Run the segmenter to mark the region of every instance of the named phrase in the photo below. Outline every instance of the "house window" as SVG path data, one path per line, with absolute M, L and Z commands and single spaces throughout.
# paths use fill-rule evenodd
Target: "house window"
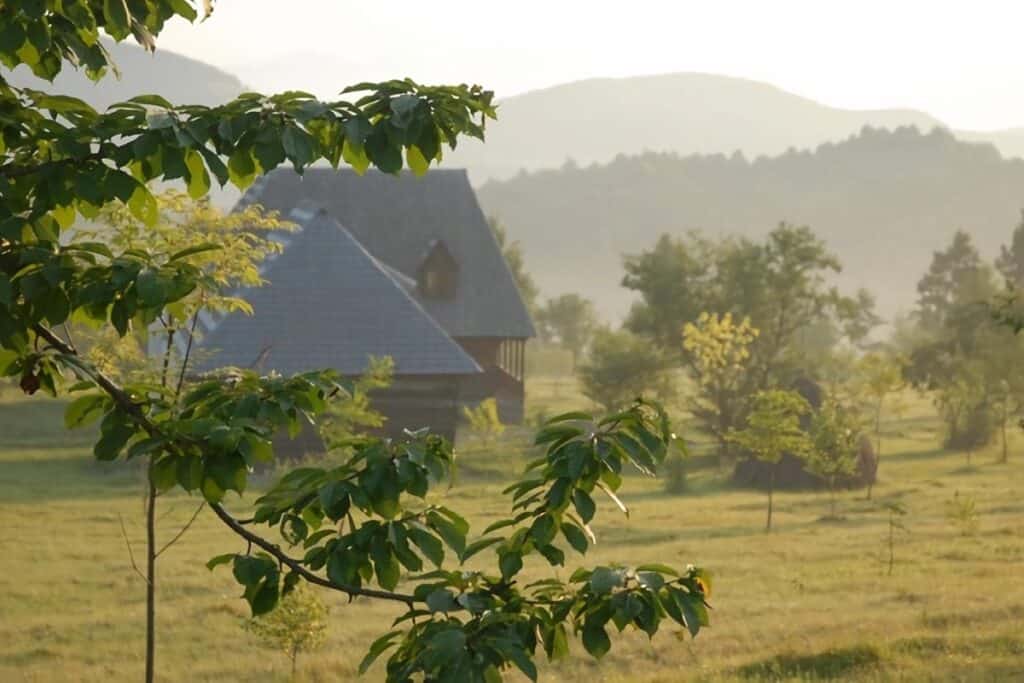
M 458 284 L 458 264 L 445 246 L 443 242 L 438 241 L 433 243 L 418 269 L 418 288 L 423 295 L 430 298 L 447 299 L 454 298 Z

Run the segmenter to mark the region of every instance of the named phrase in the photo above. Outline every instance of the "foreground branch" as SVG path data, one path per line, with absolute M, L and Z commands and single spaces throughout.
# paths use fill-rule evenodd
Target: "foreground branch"
M 279 546 L 246 529 L 239 521 L 234 518 L 219 504 L 210 503 L 210 507 L 226 526 L 250 543 L 259 547 L 306 580 L 307 582 L 344 593 L 351 597 L 364 597 L 401 602 L 410 607 L 418 600 L 412 595 L 345 585 L 335 583 L 309 571 L 297 560 L 284 553 Z
M 416 602 L 415 597 L 411 595 L 334 583 L 308 570 L 297 560 L 287 555 L 275 544 L 249 531 L 218 504 L 210 502 L 210 507 L 215 513 L 230 529 L 250 543 L 261 548 L 310 583 L 341 592 L 353 597 L 365 597 L 404 603 L 410 607 Z M 90 374 L 95 382 L 127 413 L 133 417 L 143 429 L 152 435 L 161 435 L 161 430 L 144 414 L 140 408 L 119 385 L 99 370 L 90 369 Z M 44 326 L 36 324 L 33 328 L 37 335 L 58 351 L 66 355 L 78 357 L 78 353 L 58 336 Z

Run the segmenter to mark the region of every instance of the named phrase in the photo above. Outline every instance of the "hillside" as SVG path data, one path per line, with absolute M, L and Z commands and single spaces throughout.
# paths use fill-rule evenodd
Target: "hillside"
M 841 257 L 846 268 L 839 282 L 848 287 L 866 286 L 879 296 L 881 312 L 889 314 L 914 303 L 916 282 L 928 264 L 932 251 L 944 246 L 957 228 L 971 232 L 984 252 L 990 256 L 1008 239 L 1024 205 L 1024 161 L 1003 159 L 992 145 L 961 142 L 940 128 L 925 134 L 911 127 L 892 131 L 868 129 L 838 144 L 826 143 L 812 152 L 796 152 L 750 161 L 742 155 L 681 156 L 651 153 L 618 157 L 609 164 L 541 171 L 483 184 L 478 193 L 485 210 L 506 222 L 511 238 L 521 241 L 526 262 L 546 296 L 573 290 L 595 299 L 606 316 L 619 316 L 629 307 L 630 293 L 620 288 L 621 254 L 649 248 L 660 233 L 701 229 L 710 234 L 764 235 L 781 220 L 811 226 Z
M 486 145 L 468 142 L 450 157 L 450 163 L 471 168 L 479 180 L 508 178 L 522 169 L 558 168 L 569 158 L 580 164 L 611 161 L 619 153 L 632 154 L 653 151 L 686 154 L 730 153 L 739 149 L 749 157 L 780 154 L 791 148 L 811 148 L 826 141 L 841 140 L 866 125 L 890 128 L 912 124 L 927 130 L 942 123 L 927 114 L 906 110 L 855 111 L 831 108 L 764 83 L 744 79 L 697 73 L 679 73 L 663 75 L 614 79 L 594 79 L 565 84 L 501 100 L 498 121 L 489 127 Z
M 101 110 L 112 104 L 143 93 L 157 93 L 176 104 L 191 104 L 214 105 L 222 103 L 241 93 L 244 89 L 242 82 L 234 76 L 205 63 L 160 49 L 151 55 L 133 44 L 115 44 L 108 42 L 106 46 L 113 56 L 121 73 L 120 80 L 112 74 L 96 83 L 90 81 L 85 74 L 66 66 L 52 85 L 35 77 L 26 69 L 20 67 L 12 72 L 3 69 L 4 76 L 15 86 L 29 87 L 80 98 Z

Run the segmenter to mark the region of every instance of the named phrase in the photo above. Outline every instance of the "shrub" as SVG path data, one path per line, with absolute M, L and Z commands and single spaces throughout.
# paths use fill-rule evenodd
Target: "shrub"
M 469 424 L 471 431 L 475 434 L 482 445 L 487 446 L 491 444 L 505 432 L 505 426 L 500 420 L 496 399 L 487 397 L 474 408 L 463 406 L 463 414 Z
M 688 487 L 686 462 L 684 455 L 680 453 L 674 453 L 666 459 L 664 466 L 665 488 L 666 493 L 677 495 L 687 492 Z
M 298 584 L 287 596 L 282 599 L 274 610 L 264 615 L 248 620 L 245 624 L 246 630 L 255 635 L 265 647 L 283 652 L 289 658 L 291 665 L 291 678 L 295 677 L 299 655 L 319 648 L 326 638 L 328 609 L 318 596 L 310 589 L 303 584 Z
M 946 502 L 946 518 L 950 523 L 958 528 L 962 536 L 975 536 L 980 526 L 976 502 L 973 497 L 967 496 L 960 497 L 958 490 L 952 499 Z

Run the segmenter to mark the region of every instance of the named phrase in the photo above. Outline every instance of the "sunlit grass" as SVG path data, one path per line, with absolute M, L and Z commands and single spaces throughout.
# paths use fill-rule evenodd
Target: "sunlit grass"
M 974 454 L 974 467 L 965 471 L 963 454 L 941 451 L 939 427 L 926 400 L 917 400 L 904 418 L 887 423 L 880 483 L 871 502 L 860 491 L 842 494 L 840 521 L 821 521 L 829 508 L 825 493 L 777 493 L 775 533 L 763 533 L 764 495 L 732 488 L 716 468 L 690 472 L 690 495 L 667 496 L 658 482 L 631 476 L 623 496 L 632 511 L 628 520 L 605 505 L 595 526 L 600 541 L 584 563 L 662 561 L 682 566 L 693 561 L 714 571 L 713 626 L 692 640 L 667 627 L 649 643 L 645 636 L 625 635 L 603 662 L 595 663 L 575 647 L 573 659 L 541 670 L 545 681 L 814 680 L 1022 680 L 1024 670 L 1024 438 L 1012 443 L 1010 465 L 997 465 L 995 449 Z M 131 467 L 102 467 L 91 460 L 88 434 L 65 434 L 60 427 L 60 404 L 5 399 L 0 410 L 0 681 L 136 681 L 142 674 L 144 584 L 132 569 L 121 522 L 139 562 L 143 544 L 141 478 Z M 163 681 L 285 681 L 289 670 L 282 656 L 261 650 L 239 626 L 247 613 L 228 570 L 209 573 L 203 565 L 209 557 L 245 546 L 205 513 L 186 536 L 160 558 L 159 669 Z M 333 618 L 329 641 L 322 650 L 300 662 L 304 681 L 350 680 L 369 642 L 400 613 L 395 607 L 327 595 Z M 526 429 L 513 429 L 492 453 L 463 447 L 461 476 L 446 498 L 480 529 L 507 509 L 499 491 L 527 459 Z M 530 408 L 553 413 L 580 404 L 571 380 L 548 380 L 529 385 Z M 879 503 L 896 500 L 906 504 L 908 533 L 897 540 L 895 574 L 886 577 L 886 514 Z M 159 535 L 166 541 L 188 520 L 198 502 L 181 494 L 160 500 Z M 945 519 L 945 503 L 956 493 L 977 500 L 980 529 L 966 538 Z M 570 556 L 569 567 L 554 572 L 566 577 L 582 560 Z M 538 576 L 550 569 L 533 564 L 529 572 Z M 380 680 L 379 665 L 365 679 Z

